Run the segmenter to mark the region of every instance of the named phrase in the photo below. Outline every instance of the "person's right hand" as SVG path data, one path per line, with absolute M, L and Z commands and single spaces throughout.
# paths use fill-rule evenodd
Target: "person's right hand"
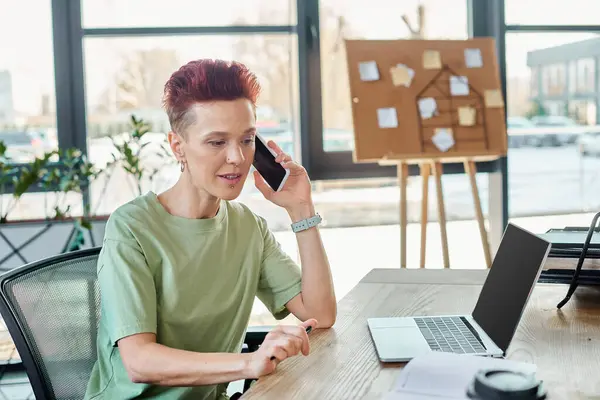
M 310 353 L 310 345 L 308 335 L 306 330 L 309 326 L 314 329 L 318 322 L 314 319 L 310 319 L 296 326 L 280 325 L 267 334 L 259 349 L 250 354 L 250 360 L 249 371 L 252 379 L 257 379 L 274 371 L 279 363 L 287 358 L 294 356 L 301 352 L 306 356 Z

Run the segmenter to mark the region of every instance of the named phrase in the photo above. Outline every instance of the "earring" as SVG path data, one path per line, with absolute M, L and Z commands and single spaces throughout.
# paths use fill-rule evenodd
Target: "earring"
M 185 162 L 183 161 L 181 161 L 180 166 L 180 171 L 183 172 L 185 168 Z

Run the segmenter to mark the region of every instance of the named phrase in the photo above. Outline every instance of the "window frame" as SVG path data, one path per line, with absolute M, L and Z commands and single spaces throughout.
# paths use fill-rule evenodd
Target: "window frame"
M 83 41 L 85 37 L 109 37 L 175 35 L 287 34 L 296 34 L 298 51 L 299 119 L 299 135 L 295 138 L 300 152 L 299 160 L 307 170 L 312 180 L 355 179 L 397 176 L 397 168 L 390 166 L 381 166 L 375 163 L 354 163 L 352 151 L 336 152 L 324 151 L 321 94 L 321 69 L 319 19 L 319 0 L 296 0 L 297 25 L 277 25 L 219 26 L 82 28 L 81 0 L 52 0 L 53 33 L 54 37 L 57 125 L 59 148 L 77 147 L 87 155 L 87 140 L 86 107 L 83 54 Z M 496 37 L 503 91 L 506 95 L 504 56 L 504 1 L 481 2 L 467 0 L 469 37 L 490 36 Z M 495 161 L 477 162 L 477 171 L 484 173 L 500 173 L 502 184 L 498 192 L 501 198 L 502 220 L 506 223 L 508 214 L 506 160 L 501 159 Z M 444 174 L 464 173 L 463 163 L 444 164 Z M 408 172 L 412 177 L 419 174 L 418 165 L 411 165 Z
M 52 9 L 55 61 L 57 128 L 60 148 L 77 147 L 87 154 L 86 109 L 83 55 L 83 41 L 85 37 L 114 37 L 184 35 L 279 34 L 286 33 L 297 35 L 298 45 L 299 79 L 299 135 L 300 160 L 313 180 L 352 179 L 396 176 L 396 168 L 389 166 L 384 167 L 374 163 L 354 163 L 351 151 L 337 152 L 324 151 L 321 94 L 321 71 L 319 23 L 319 0 L 296 0 L 298 25 L 280 25 L 152 27 L 83 28 L 81 0 L 52 0 Z M 496 162 L 479 162 L 477 171 L 486 172 L 498 171 Z M 445 164 L 444 173 L 464 173 L 462 163 Z M 418 175 L 418 166 L 410 167 L 410 175 Z
M 359 179 L 381 177 L 397 177 L 397 168 L 393 166 L 382 166 L 376 163 L 354 163 L 352 151 L 327 152 L 324 150 L 323 135 L 322 111 L 321 74 L 319 16 L 319 0 L 307 0 L 298 2 L 298 22 L 302 21 L 300 15 L 306 15 L 309 26 L 306 30 L 310 29 L 316 37 L 313 44 L 307 48 L 308 65 L 312 67 L 307 75 L 306 86 L 309 90 L 304 95 L 310 98 L 305 103 L 301 102 L 301 114 L 304 104 L 307 104 L 310 108 L 307 112 L 310 117 L 307 131 L 302 129 L 303 149 L 302 147 L 303 164 L 310 174 L 311 178 L 315 180 L 344 179 Z M 498 165 L 496 161 L 477 162 L 477 172 L 493 172 L 498 171 Z M 464 173 L 464 163 L 449 163 L 444 165 L 444 174 L 450 174 Z M 468 22 L 472 26 L 473 9 L 473 2 L 469 0 L 467 4 Z M 409 167 L 409 175 L 414 176 L 420 174 L 418 166 L 414 165 Z M 302 28 L 299 24 L 299 39 L 303 38 L 300 32 Z M 300 12 L 301 3 L 304 12 Z
M 84 154 L 88 154 L 85 82 L 85 67 L 83 59 L 83 44 L 85 37 L 122 37 L 196 35 L 277 34 L 287 33 L 292 35 L 297 32 L 297 25 L 261 25 L 215 26 L 148 27 L 83 28 L 82 23 L 83 18 L 81 0 L 51 0 L 55 79 L 56 113 L 56 125 L 59 149 L 78 148 Z M 86 190 L 83 195 L 84 204 L 89 204 L 89 194 Z M 297 0 L 299 4 L 303 1 Z
M 86 104 L 83 53 L 83 42 L 86 37 L 129 37 L 154 36 L 211 35 L 272 34 L 296 34 L 296 25 L 264 25 L 218 26 L 150 27 L 83 28 L 81 0 L 52 0 L 52 9 L 54 44 L 54 53 L 56 89 L 57 127 L 59 143 L 59 148 L 75 147 L 87 154 L 87 139 Z
M 500 68 L 500 76 L 502 81 L 503 91 L 506 99 L 506 52 L 505 43 L 507 35 L 513 33 L 522 33 L 526 32 L 535 33 L 555 33 L 562 32 L 567 33 L 600 32 L 600 25 L 574 25 L 566 24 L 550 25 L 528 24 L 507 24 L 505 18 L 505 0 L 493 0 L 485 1 L 469 0 L 474 7 L 479 7 L 484 8 L 489 7 L 487 14 L 489 22 L 493 19 L 494 12 L 498 14 L 496 23 L 500 25 L 496 31 L 495 37 L 499 54 Z M 507 160 L 505 157 L 501 162 L 501 167 L 504 205 L 503 208 L 503 219 L 507 222 L 509 217 L 508 196 L 508 175 Z M 570 65 L 564 63 L 564 90 L 561 96 L 569 96 L 570 90 Z M 600 76 L 600 66 L 596 65 L 596 76 Z M 597 99 L 597 113 L 600 113 L 600 99 Z M 544 93 L 542 81 L 542 86 L 540 94 L 543 98 L 547 96 Z M 486 21 L 474 19 L 477 22 L 481 23 Z M 540 69 L 540 78 L 543 78 L 543 73 Z
M 210 26 L 109 28 L 83 28 L 81 0 L 51 0 L 56 106 L 56 124 L 59 150 L 75 146 L 87 155 L 86 108 L 83 54 L 83 39 L 87 36 L 128 36 L 167 35 L 280 34 L 284 33 L 295 34 L 297 39 L 299 78 L 299 134 L 296 138 L 301 160 L 313 180 L 346 179 L 357 179 L 377 177 L 395 177 L 397 172 L 395 167 L 385 167 L 371 163 L 354 163 L 351 152 L 324 152 L 321 94 L 321 72 L 319 18 L 319 0 L 296 0 L 297 23 L 293 25 Z M 525 25 L 505 24 L 505 0 L 467 0 L 469 37 L 490 37 L 495 38 L 503 93 L 506 99 L 506 60 L 505 44 L 506 34 L 516 32 L 600 32 L 600 25 Z M 490 219 L 499 217 L 505 227 L 509 213 L 507 156 L 495 161 L 477 163 L 478 172 L 490 173 L 490 195 L 498 196 L 500 215 L 490 208 Z M 464 173 L 462 163 L 445 164 L 444 174 Z M 596 58 L 595 85 L 600 86 L 600 58 Z M 409 175 L 419 175 L 418 166 L 410 166 Z M 569 88 L 568 66 L 565 83 Z M 542 70 L 537 77 L 541 80 Z M 600 105 L 600 98 L 595 102 Z M 597 112 L 600 116 L 600 106 Z

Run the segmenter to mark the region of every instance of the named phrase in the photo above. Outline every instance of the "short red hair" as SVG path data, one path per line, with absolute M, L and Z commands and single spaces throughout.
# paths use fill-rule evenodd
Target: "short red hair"
M 164 89 L 163 104 L 169 119 L 172 131 L 183 134 L 186 129 L 195 122 L 193 115 L 189 112 L 193 105 L 197 103 L 224 100 L 235 100 L 241 98 L 247 99 L 255 106 L 261 88 L 257 78 L 247 67 L 239 62 L 209 59 L 201 59 L 187 63 L 174 72 L 166 83 Z

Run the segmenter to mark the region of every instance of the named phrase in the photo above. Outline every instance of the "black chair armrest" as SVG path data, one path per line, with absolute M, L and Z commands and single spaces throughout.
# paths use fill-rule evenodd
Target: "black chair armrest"
M 257 350 L 264 340 L 266 336 L 269 332 L 275 328 L 274 326 L 252 326 L 247 328 L 246 335 L 245 335 L 243 352 L 252 352 Z

